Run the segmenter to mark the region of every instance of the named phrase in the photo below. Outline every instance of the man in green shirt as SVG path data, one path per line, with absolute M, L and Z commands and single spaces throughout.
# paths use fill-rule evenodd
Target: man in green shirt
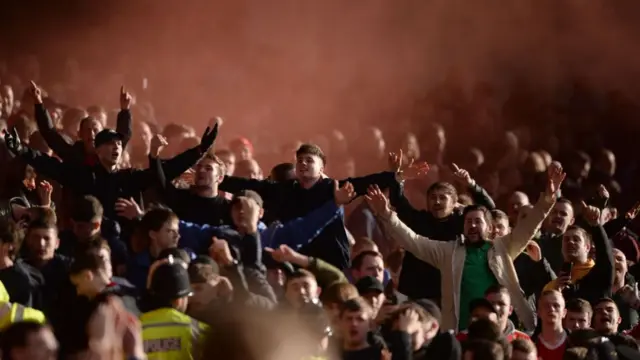
M 440 270 L 442 278 L 441 286 L 442 300 L 442 330 L 457 330 L 466 328 L 469 318 L 469 304 L 473 299 L 483 297 L 486 290 L 493 285 L 499 284 L 508 289 L 516 314 L 528 330 L 535 329 L 535 314 L 522 294 L 513 261 L 526 247 L 529 241 L 537 232 L 542 222 L 555 203 L 556 194 L 565 176 L 560 163 L 554 162 L 549 166 L 547 186 L 541 197 L 525 218 L 519 220 L 512 232 L 491 241 L 491 213 L 486 207 L 474 205 L 466 207 L 463 213 L 464 223 L 463 240 L 456 242 L 445 242 L 434 240 L 418 235 L 401 221 L 391 209 L 388 200 L 377 187 L 371 187 L 366 198 L 370 207 L 377 216 L 388 235 L 407 251 Z M 429 286 L 428 279 L 425 279 L 425 286 Z

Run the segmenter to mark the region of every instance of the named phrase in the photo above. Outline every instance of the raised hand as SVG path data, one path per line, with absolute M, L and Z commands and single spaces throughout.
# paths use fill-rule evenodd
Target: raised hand
M 143 211 L 139 206 L 134 200 L 133 198 L 128 199 L 118 198 L 115 204 L 116 213 L 120 216 L 131 220 L 135 219 L 144 215 Z
M 232 265 L 234 260 L 232 255 L 231 250 L 227 241 L 216 238 L 218 237 L 213 237 L 212 242 L 209 248 L 209 253 L 212 258 L 218 263 L 223 266 L 227 266 Z
M 555 161 L 549 165 L 547 173 L 548 179 L 546 190 L 546 195 L 549 197 L 553 197 L 557 194 L 560 189 L 561 185 L 564 180 L 566 176 L 566 172 L 563 172 L 562 166 L 559 162 Z
M 367 195 L 364 196 L 368 204 L 371 209 L 375 214 L 380 216 L 387 217 L 391 215 L 391 210 L 389 202 L 386 196 L 382 192 L 377 185 L 371 185 L 368 189 Z
M 289 262 L 295 262 L 295 260 L 300 254 L 288 246 L 283 244 L 279 246 L 279 247 L 275 249 L 267 247 L 265 249 L 266 252 L 270 253 L 274 260 L 280 263 Z
M 600 225 L 601 213 L 600 209 L 594 206 L 589 206 L 583 201 L 582 200 L 583 215 L 584 217 L 591 226 L 595 226 Z
M 124 86 L 121 86 L 120 92 L 120 96 L 119 98 L 121 110 L 125 110 L 130 109 L 131 106 L 133 101 L 133 96 L 128 92 L 126 90 Z
M 608 199 L 610 198 L 610 194 L 604 185 L 600 184 L 597 190 L 598 196 L 604 199 Z
M 626 217 L 632 220 L 640 213 L 640 201 L 639 201 L 634 204 L 634 206 L 626 213 Z
M 16 128 L 12 127 L 11 131 L 4 131 L 4 138 L 6 146 L 11 153 L 17 156 L 21 154 L 25 150 L 21 142 Z
M 402 169 L 403 154 L 403 150 L 401 148 L 399 152 L 400 153 L 390 152 L 388 155 L 388 161 L 389 171 L 396 172 L 400 172 Z
M 213 145 L 217 136 L 219 125 L 219 124 L 216 120 L 216 122 L 212 127 L 208 126 L 205 130 L 204 134 L 202 136 L 200 145 L 200 149 L 203 153 L 208 151 Z
M 337 205 L 345 205 L 351 202 L 356 195 L 353 185 L 349 182 L 345 182 L 342 187 L 339 187 L 339 182 L 336 180 L 334 180 L 334 198 Z
M 428 173 L 429 169 L 429 165 L 425 162 L 414 163 L 414 159 L 411 159 L 406 167 L 402 168 L 404 155 L 402 149 L 397 153 L 391 152 L 388 156 L 388 160 L 389 170 L 395 172 L 401 176 L 402 180 L 409 180 L 419 178 L 424 176 Z
M 457 180 L 466 185 L 470 187 L 474 185 L 475 185 L 475 180 L 472 178 L 467 170 L 460 168 L 454 163 L 452 163 L 451 167 L 453 171 L 453 175 L 455 176 Z
M 161 152 L 168 144 L 168 143 L 167 139 L 163 136 L 159 134 L 155 134 L 152 138 L 150 144 L 150 150 L 149 155 L 152 157 L 157 158 Z
M 41 90 L 34 81 L 31 81 L 30 84 L 28 91 L 34 102 L 34 103 L 38 104 L 42 104 L 43 102 L 42 96 L 42 92 Z
M 46 207 L 50 207 L 50 206 L 52 202 L 51 198 L 53 190 L 53 187 L 49 182 L 45 181 L 41 181 L 38 187 L 37 188 L 37 192 L 41 202 L 41 206 Z

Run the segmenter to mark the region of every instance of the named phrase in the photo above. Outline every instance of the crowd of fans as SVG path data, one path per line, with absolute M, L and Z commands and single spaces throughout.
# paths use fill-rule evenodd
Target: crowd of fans
M 1 359 L 441 359 L 489 360 L 640 359 L 640 297 L 635 277 L 640 276 L 640 249 L 633 222 L 640 211 L 635 189 L 636 159 L 627 152 L 619 165 L 613 151 L 632 141 L 601 134 L 569 133 L 571 118 L 585 119 L 588 132 L 617 106 L 594 108 L 588 116 L 567 106 L 556 114 L 556 123 L 536 128 L 513 122 L 515 131 L 504 132 L 522 100 L 515 96 L 496 109 L 495 100 L 450 107 L 445 97 L 429 98 L 431 119 L 421 119 L 415 131 L 390 139 L 378 128 L 363 128 L 353 142 L 339 131 L 313 136 L 315 143 L 288 141 L 260 150 L 250 139 L 254 134 L 220 145 L 226 126 L 216 117 L 200 136 L 192 127 L 174 123 L 161 126 L 124 86 L 101 105 L 79 106 L 63 103 L 34 82 L 12 80 L 12 84 L 0 82 L 0 161 L 4 170 L 0 175 L 0 346 Z M 457 129 L 460 113 L 476 121 L 466 129 Z M 482 83 L 473 98 L 491 98 L 491 89 Z M 481 131 L 492 131 L 461 139 L 455 133 Z M 401 150 L 387 152 L 393 142 Z M 623 126 L 613 119 L 611 128 Z

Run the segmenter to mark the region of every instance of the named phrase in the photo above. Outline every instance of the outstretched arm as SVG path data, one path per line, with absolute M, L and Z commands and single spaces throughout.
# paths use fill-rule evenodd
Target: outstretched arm
M 446 261 L 446 247 L 452 245 L 445 242 L 434 240 L 418 235 L 401 221 L 395 212 L 391 211 L 388 200 L 378 187 L 372 186 L 366 196 L 366 199 L 378 218 L 382 223 L 385 230 L 401 247 L 410 252 L 418 258 L 438 268 L 444 265 Z
M 555 203 L 556 195 L 566 175 L 563 171 L 561 164 L 557 162 L 553 162 L 549 167 L 548 172 L 548 176 L 547 187 L 545 191 L 540 197 L 538 201 L 525 218 L 520 219 L 518 223 L 511 233 L 504 237 L 496 239 L 495 242 L 505 247 L 511 259 L 515 259 L 526 247 L 529 242 L 537 232 L 541 224 Z

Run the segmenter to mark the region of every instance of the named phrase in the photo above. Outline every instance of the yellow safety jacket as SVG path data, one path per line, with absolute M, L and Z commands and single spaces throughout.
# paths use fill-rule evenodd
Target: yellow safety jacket
M 207 329 L 207 325 L 196 320 L 181 312 L 172 308 L 163 308 L 145 313 L 140 316 L 142 327 L 142 335 L 145 351 L 149 360 L 190 360 L 199 358 L 199 350 L 205 333 Z
M 32 308 L 26 307 L 20 304 L 7 302 L 0 302 L 0 332 L 14 323 L 24 321 L 31 321 L 43 324 L 46 322 L 46 317 L 42 312 Z

